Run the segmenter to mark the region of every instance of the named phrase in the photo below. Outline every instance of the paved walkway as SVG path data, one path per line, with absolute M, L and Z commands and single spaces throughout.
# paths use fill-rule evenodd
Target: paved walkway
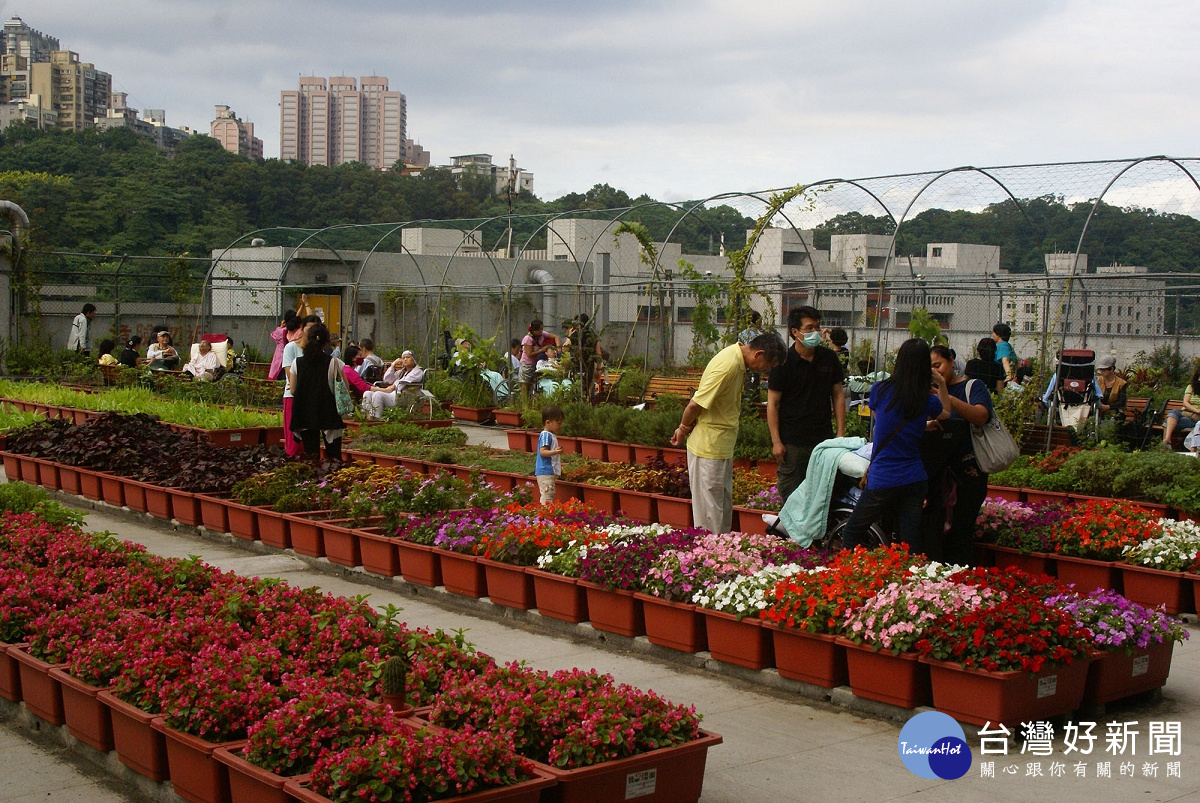
M 1044 801 L 1200 801 L 1200 724 L 1200 628 L 1191 625 L 1193 640 L 1177 648 L 1170 678 L 1161 698 L 1136 700 L 1093 716 L 1102 735 L 1107 721 L 1132 722 L 1140 734 L 1133 755 L 1106 755 L 1103 736 L 1083 765 L 1084 777 L 1077 777 L 1078 754 L 1065 756 L 1062 742 L 1056 738 L 1052 756 L 1021 755 L 1019 741 L 1012 739 L 1009 756 L 993 756 L 995 778 L 982 777 L 978 738 L 968 728 L 968 740 L 975 754 L 973 769 L 957 781 L 925 780 L 908 772 L 898 758 L 897 741 L 904 719 L 895 709 L 862 707 L 843 690 L 835 690 L 832 703 L 811 698 L 773 673 L 741 673 L 700 657 L 687 657 L 648 645 L 644 639 L 608 638 L 586 626 L 562 626 L 532 614 L 494 610 L 489 603 L 469 601 L 440 590 L 415 588 L 400 581 L 379 578 L 223 536 L 170 526 L 139 515 L 80 500 L 76 504 L 89 510 L 88 527 L 106 529 L 164 556 L 198 555 L 213 565 L 249 576 L 269 576 L 343 595 L 368 594 L 372 605 L 396 604 L 411 625 L 467 630 L 467 639 L 501 661 L 523 659 L 538 669 L 592 668 L 613 674 L 618 681 L 654 690 L 674 701 L 695 705 L 704 715 L 704 727 L 722 734 L 725 742 L 709 751 L 703 799 L 707 803 L 803 801 Z M 0 802 L 146 800 L 141 791 L 127 783 L 115 790 L 107 769 L 73 757 L 58 746 L 64 738 L 55 728 L 31 735 L 10 712 L 0 728 Z M 1182 756 L 1149 756 L 1147 735 L 1151 720 L 1181 722 Z M 1110 762 L 1111 777 L 1099 777 L 1097 762 Z M 1179 777 L 1168 777 L 1168 761 L 1180 762 Z M 471 432 L 473 440 L 493 437 L 489 431 Z M 774 680 L 775 688 L 746 678 Z M 156 798 L 176 799 L 159 791 Z

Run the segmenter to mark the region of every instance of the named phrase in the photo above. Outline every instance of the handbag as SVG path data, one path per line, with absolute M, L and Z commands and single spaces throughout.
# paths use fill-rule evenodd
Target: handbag
M 1006 429 L 1003 423 L 993 411 L 989 411 L 989 417 L 985 424 L 971 427 L 971 438 L 976 461 L 980 470 L 986 474 L 994 473 L 1008 468 L 1019 456 L 1020 450 L 1018 445 Z M 978 381 L 973 379 L 968 382 L 967 399 L 970 400 L 971 388 L 970 383 Z
M 332 373 L 332 388 L 338 415 L 344 417 L 351 415 L 355 412 L 355 406 L 341 370 L 342 362 L 334 357 L 329 365 Z

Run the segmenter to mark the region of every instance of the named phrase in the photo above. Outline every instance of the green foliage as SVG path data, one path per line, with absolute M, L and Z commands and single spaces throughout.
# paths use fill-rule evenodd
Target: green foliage
M 738 459 L 754 459 L 769 460 L 773 458 L 772 449 L 772 441 L 767 423 L 764 419 L 754 415 L 740 418 L 737 442 L 735 446 L 734 457 Z
M 599 438 L 595 415 L 595 408 L 590 404 L 583 402 L 572 402 L 562 405 L 564 421 L 561 433 L 567 437 Z
M 75 378 L 82 376 L 90 376 L 98 372 L 95 358 L 63 349 L 58 351 L 46 345 L 34 343 L 10 343 L 4 352 L 4 365 L 6 374 L 14 376 L 42 376 L 54 379 Z
M 44 489 L 21 482 L 9 482 L 0 485 L 0 511 L 16 513 L 34 512 L 53 526 L 61 527 L 82 525 L 83 513 L 65 507 L 50 498 Z
M 456 427 L 443 427 L 425 430 L 419 437 L 420 442 L 427 444 L 463 446 L 468 441 L 466 432 Z
M 644 397 L 649 380 L 648 374 L 640 368 L 634 367 L 626 367 L 622 371 L 619 379 L 614 387 L 615 397 L 622 400 L 629 399 L 640 399 Z
M 694 297 L 691 323 L 693 340 L 687 359 L 688 366 L 704 367 L 715 354 L 721 333 L 716 321 L 715 303 L 720 297 L 720 283 L 699 273 L 692 264 L 680 258 L 679 263 L 680 275 L 686 280 L 688 288 Z
M 914 337 L 923 339 L 931 345 L 944 344 L 948 341 L 941 333 L 941 327 L 938 321 L 929 312 L 926 307 L 922 307 L 912 310 L 911 319 L 908 325 L 908 332 Z

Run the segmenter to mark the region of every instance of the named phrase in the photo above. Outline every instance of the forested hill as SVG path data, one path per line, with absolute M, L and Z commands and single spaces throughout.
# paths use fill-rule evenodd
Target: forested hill
M 492 195 L 492 178 L 466 179 L 460 187 L 446 170 L 426 170 L 419 178 L 374 170 L 362 165 L 312 167 L 272 160 L 256 163 L 226 152 L 212 138 L 201 136 L 183 141 L 174 160 L 131 131 L 41 132 L 18 126 L 0 133 L 0 198 L 17 202 L 30 215 L 35 248 L 103 253 L 204 256 L 254 230 L 275 227 L 311 229 L 340 224 L 380 224 L 419 220 L 483 219 L 507 213 L 507 202 Z M 1073 249 L 1090 204 L 1067 205 L 1053 198 L 1022 201 L 1033 228 L 1011 201 L 977 212 L 928 210 L 904 224 L 896 243 L 899 255 L 924 255 L 927 242 L 964 242 L 1001 245 L 1001 268 L 1041 271 L 1043 253 Z M 1200 222 L 1192 217 L 1105 206 L 1094 217 L 1084 248 L 1093 264 L 1145 265 L 1156 271 L 1194 271 L 1200 264 Z M 525 244 L 549 215 L 575 210 L 603 210 L 651 203 L 648 197 L 633 198 L 603 183 L 549 202 L 522 195 L 513 205 L 514 221 L 514 243 Z M 716 253 L 723 233 L 726 248 L 739 248 L 754 221 L 732 206 L 717 206 L 684 220 L 673 235 L 685 253 Z M 827 248 L 830 233 L 892 233 L 889 219 L 850 213 L 829 220 L 818 229 L 816 247 Z M 682 213 L 668 206 L 635 208 L 625 219 L 643 222 L 657 240 L 663 239 Z M 389 228 L 381 225 L 371 230 L 338 235 L 346 247 L 370 247 Z M 495 248 L 505 231 L 503 222 L 484 227 L 481 239 L 486 248 Z M 544 233 L 528 242 L 530 248 L 545 248 Z

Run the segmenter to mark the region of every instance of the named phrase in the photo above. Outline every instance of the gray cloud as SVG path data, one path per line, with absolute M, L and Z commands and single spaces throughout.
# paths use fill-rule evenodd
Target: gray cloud
M 1192 88 L 1200 77 L 1193 50 L 1200 22 L 1188 0 L 1153 0 L 1141 3 L 1075 0 L 871 2 L 847 3 L 713 0 L 644 2 L 564 3 L 547 0 L 416 3 L 379 0 L 226 2 L 119 0 L 44 0 L 36 5 L 0 4 L 110 73 L 135 106 L 166 108 L 170 123 L 206 130 L 215 103 L 227 104 L 255 124 L 269 155 L 278 151 L 278 97 L 302 75 L 384 75 L 409 98 L 409 133 L 443 162 L 451 153 L 489 152 L 535 171 L 537 192 L 547 198 L 602 182 L 660 197 L 694 197 L 734 189 L 785 185 L 824 176 L 877 174 L 961 164 L 1013 163 L 1191 151 L 1197 120 Z

